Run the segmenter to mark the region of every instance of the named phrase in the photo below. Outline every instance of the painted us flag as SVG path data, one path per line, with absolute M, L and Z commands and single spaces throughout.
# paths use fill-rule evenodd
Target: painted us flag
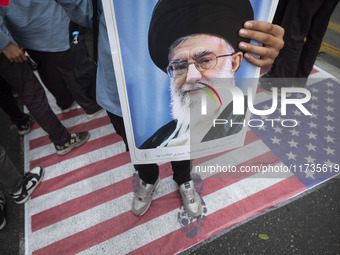
M 261 127 L 251 128 L 261 139 L 299 179 L 301 182 L 309 188 L 332 177 L 340 172 L 339 166 L 340 146 L 340 122 L 338 109 L 340 109 L 340 84 L 332 79 L 324 79 L 306 87 L 311 92 L 311 99 L 303 105 L 312 115 L 306 115 L 294 105 L 287 105 L 287 115 L 282 117 L 280 108 L 270 115 L 261 117 L 265 124 Z M 268 109 L 271 107 L 271 100 L 260 103 L 255 107 L 259 110 Z M 286 126 L 293 126 L 291 122 L 281 125 L 282 119 L 290 119 L 296 121 L 296 127 L 283 127 Z M 301 93 L 294 93 L 290 99 L 306 97 Z M 266 121 L 266 119 L 278 119 L 274 123 Z M 281 100 L 279 100 L 279 107 L 281 104 Z M 253 116 L 254 119 L 260 116 Z
M 183 208 L 178 188 L 172 179 L 172 172 L 169 162 L 160 166 L 161 184 L 147 213 L 141 217 L 134 216 L 131 211 L 131 204 L 134 192 L 138 189 L 138 176 L 133 167 L 122 140 L 113 129 L 109 119 L 104 112 L 92 119 L 87 119 L 82 109 L 76 108 L 62 115 L 49 94 L 49 100 L 62 123 L 72 132 L 89 130 L 91 137 L 87 143 L 62 157 L 58 157 L 46 134 L 36 123 L 32 131 L 25 138 L 25 149 L 26 171 L 40 164 L 45 168 L 45 177 L 31 198 L 25 205 L 25 254 L 174 254 L 185 250 L 273 206 L 307 190 L 307 186 L 320 177 L 316 174 L 312 177 L 292 172 L 286 172 L 278 176 L 272 173 L 252 172 L 238 172 L 242 167 L 259 165 L 260 162 L 268 162 L 275 166 L 288 166 L 295 156 L 296 161 L 306 158 L 320 159 L 317 155 L 322 154 L 322 161 L 336 163 L 339 143 L 335 134 L 340 129 L 336 124 L 336 101 L 339 84 L 330 79 L 310 86 L 319 90 L 315 92 L 308 108 L 314 113 L 316 118 L 306 117 L 295 130 L 299 135 L 294 135 L 289 131 L 284 137 L 284 130 L 272 128 L 248 130 L 244 146 L 215 155 L 195 160 L 192 175 L 195 186 L 202 198 L 203 214 L 199 219 L 191 219 Z M 195 171 L 196 167 L 201 165 L 220 166 L 230 165 L 236 168 L 237 173 L 211 173 Z M 260 107 L 268 104 L 270 96 L 259 91 Z M 329 115 L 329 121 L 324 128 L 316 121 Z M 315 140 L 310 133 L 311 141 L 298 140 L 304 135 L 308 137 L 309 132 L 318 135 Z M 319 101 L 326 98 L 327 92 L 335 95 L 329 94 L 329 103 Z M 332 115 L 331 108 L 321 109 L 328 106 L 335 108 Z M 327 82 L 334 83 L 334 87 L 328 87 Z M 318 112 L 322 110 L 327 112 L 323 116 Z M 306 154 L 297 154 L 304 149 Z M 332 122 L 334 116 L 334 133 Z

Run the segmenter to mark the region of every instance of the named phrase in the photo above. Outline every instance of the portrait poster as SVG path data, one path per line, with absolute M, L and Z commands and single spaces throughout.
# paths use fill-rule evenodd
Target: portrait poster
M 233 77 L 225 80 L 223 78 L 213 82 L 216 86 L 210 86 L 205 82 L 199 82 L 200 86 L 196 89 L 200 94 L 199 101 L 196 105 L 197 111 L 193 114 L 191 105 L 193 100 L 186 105 L 186 109 L 191 107 L 189 115 L 180 108 L 176 108 L 176 101 L 171 86 L 176 87 L 173 83 L 174 78 L 169 76 L 177 74 L 176 79 L 180 79 L 178 70 L 188 71 L 192 68 L 204 68 L 205 56 L 194 60 L 173 61 L 165 58 L 170 56 L 169 46 L 161 42 L 173 40 L 177 34 L 185 35 L 182 23 L 185 22 L 190 32 L 190 21 L 194 25 L 200 23 L 226 31 L 234 26 L 233 22 L 223 21 L 224 17 L 232 16 L 234 12 L 228 9 L 226 14 L 219 10 L 222 15 L 219 25 L 209 23 L 215 16 L 208 16 L 203 22 L 189 20 L 195 16 L 204 16 L 209 8 L 201 7 L 198 15 L 192 13 L 192 9 L 181 5 L 187 1 L 172 0 L 170 4 L 164 4 L 165 0 L 158 1 L 154 0 L 143 1 L 135 0 L 102 0 L 116 78 L 127 137 L 132 162 L 136 164 L 161 163 L 180 160 L 192 159 L 229 150 L 243 145 L 250 115 L 247 103 L 250 96 L 253 100 L 257 87 L 256 79 L 259 75 L 259 68 L 251 64 L 244 58 Z M 246 0 L 253 12 L 253 19 L 271 22 L 277 5 L 278 0 Z M 211 63 L 215 61 L 216 66 L 229 58 L 234 60 L 234 54 L 240 51 L 236 46 L 233 53 L 218 56 L 213 51 Z M 229 103 L 225 104 L 218 88 L 224 88 L 229 79 L 237 90 L 227 89 Z M 229 117 L 216 114 L 213 118 L 209 110 L 210 105 L 218 106 L 221 111 L 229 105 Z M 205 139 L 214 127 L 218 127 L 223 134 L 218 136 L 212 135 L 210 139 Z M 206 35 L 208 39 L 211 34 L 208 29 L 205 33 L 199 31 L 189 36 L 197 36 L 193 40 L 200 39 L 202 34 Z M 200 123 L 203 119 L 203 114 L 211 117 L 195 130 L 193 123 Z M 230 128 L 232 120 L 238 131 L 225 131 Z M 178 46 L 174 46 L 173 52 L 183 46 L 182 41 Z M 234 119 L 230 117 L 242 113 L 243 117 Z M 158 54 L 157 49 L 163 47 L 162 54 Z M 178 67 L 182 62 L 186 64 L 184 68 Z M 239 96 L 243 100 L 235 100 L 235 95 Z M 233 1 L 225 1 L 234 5 Z M 251 44 L 259 44 L 252 41 Z M 180 98 L 179 102 L 185 101 Z

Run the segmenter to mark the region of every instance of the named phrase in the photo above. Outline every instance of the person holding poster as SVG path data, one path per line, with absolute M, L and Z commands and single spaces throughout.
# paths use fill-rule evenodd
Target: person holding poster
M 222 132 L 211 129 L 210 118 L 228 118 L 239 122 L 243 120 L 244 115 L 232 116 L 232 107 L 209 107 L 212 111 L 200 118 L 194 118 L 190 115 L 203 116 L 199 114 L 200 106 L 200 100 L 196 98 L 201 96 L 201 89 L 215 90 L 212 86 L 208 85 L 221 80 L 229 83 L 240 66 L 244 55 L 238 48 L 238 44 L 242 40 L 237 33 L 246 21 L 254 18 L 252 6 L 248 0 L 237 1 L 239 2 L 218 0 L 176 0 L 160 0 L 153 11 L 149 31 L 149 49 L 151 58 L 160 69 L 167 72 L 171 80 L 172 113 L 174 120 L 162 127 L 142 145 L 140 149 L 188 144 L 193 137 L 199 142 L 203 139 L 213 139 L 240 131 L 240 126 L 229 128 L 223 128 Z M 199 217 L 202 211 L 201 200 L 190 177 L 191 165 L 189 160 L 173 162 L 174 179 L 179 187 L 184 207 L 191 217 Z M 159 186 L 158 167 L 146 169 L 139 169 L 139 175 L 141 179 L 141 188 L 134 198 L 131 210 L 137 215 L 147 209 L 148 201 L 143 199 L 145 195 L 144 189 L 152 193 L 153 187 Z M 221 93 L 223 102 L 228 104 L 232 101 L 228 93 Z M 157 180 L 152 184 L 147 184 L 149 180 Z M 225 84 L 225 86 L 233 86 L 233 84 Z
M 104 18 L 102 2 L 98 0 L 99 33 L 98 44 L 98 64 L 97 87 L 97 101 L 107 111 L 113 125 L 118 134 L 122 136 L 125 142 L 127 141 L 118 94 L 110 48 L 107 30 L 108 21 Z M 240 29 L 239 34 L 243 37 L 253 39 L 261 43 L 265 44 L 265 47 L 252 45 L 247 42 L 240 42 L 239 47 L 244 50 L 249 51 L 243 56 L 248 60 L 255 65 L 262 66 L 271 64 L 278 54 L 283 45 L 283 29 L 267 22 L 252 21 L 245 23 L 245 29 Z M 140 188 L 134 197 L 132 209 L 133 213 L 140 216 L 144 214 L 150 206 L 155 189 L 159 186 L 160 180 L 158 175 L 159 169 L 157 164 L 147 164 L 134 166 L 139 173 L 140 181 Z M 191 166 L 189 161 L 171 161 L 174 174 L 173 178 L 182 190 L 182 198 L 185 208 L 190 216 L 195 217 L 199 216 L 201 211 L 200 199 L 194 188 L 190 175 Z M 92 4 L 90 0 L 81 0 L 77 1 L 65 0 L 57 0 L 58 3 L 62 5 L 73 21 L 84 26 L 90 26 L 92 22 Z M 121 1 L 104 0 L 103 4 L 114 4 Z M 250 53 L 258 54 L 262 59 L 253 57 Z M 177 1 L 171 1 L 170 6 L 176 2 Z M 188 1 L 179 1 L 184 4 Z M 244 25 L 242 23 L 238 29 Z M 228 1 L 219 1 L 223 3 Z

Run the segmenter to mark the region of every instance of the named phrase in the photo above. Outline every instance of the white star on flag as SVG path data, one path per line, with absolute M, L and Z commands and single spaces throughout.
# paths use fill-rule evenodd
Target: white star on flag
M 315 173 L 308 170 L 305 171 L 306 177 L 307 178 L 311 178 L 315 179 L 314 176 Z
M 326 121 L 332 121 L 333 123 L 335 118 L 329 115 L 328 115 L 324 117 L 328 120 Z
M 330 112 L 334 112 L 334 108 L 329 106 L 328 106 L 324 108 L 326 109 L 326 110 Z
M 298 156 L 294 154 L 290 151 L 291 152 L 287 153 L 286 154 L 288 158 L 288 160 L 296 160 L 296 156 Z
M 328 135 L 327 137 L 323 137 L 327 140 L 327 143 L 334 143 L 335 142 L 334 138 L 333 138 Z
M 310 126 L 308 127 L 313 128 L 317 128 L 317 125 L 315 123 L 311 122 L 307 124 Z
M 307 145 L 306 145 L 308 149 L 308 151 L 316 151 L 316 146 L 315 146 L 310 143 Z
M 313 103 L 310 105 L 311 109 L 318 109 L 318 105 L 316 105 Z
M 299 134 L 300 132 L 295 130 L 295 129 L 291 130 L 290 131 L 292 136 L 299 136 Z
M 326 98 L 327 103 L 334 103 L 334 99 L 332 99 L 328 97 L 329 98 Z
M 331 162 L 328 158 L 326 162 L 325 160 L 324 163 L 328 166 L 332 166 L 336 163 Z
M 311 157 L 309 154 L 307 158 L 306 156 L 305 158 L 308 164 L 314 164 L 316 159 Z
M 334 91 L 328 89 L 327 91 L 326 89 L 326 93 L 329 95 L 333 95 L 334 93 Z
M 316 140 L 317 135 L 311 132 L 306 135 L 310 138 L 308 139 L 315 139 Z
M 334 131 L 335 128 L 329 125 L 325 126 L 325 127 L 329 133 L 329 131 L 335 132 Z
M 326 151 L 327 155 L 331 154 L 334 155 L 336 154 L 334 154 L 335 150 L 331 149 L 328 145 L 328 147 L 323 149 Z
M 282 133 L 282 128 L 278 127 L 275 127 L 274 129 L 275 133 Z
M 293 140 L 292 140 L 288 142 L 291 148 L 292 147 L 299 148 L 297 147 L 298 143 Z
M 277 144 L 280 145 L 280 141 L 282 140 L 278 139 L 276 138 L 278 137 L 273 137 L 275 138 L 271 138 L 273 144 Z

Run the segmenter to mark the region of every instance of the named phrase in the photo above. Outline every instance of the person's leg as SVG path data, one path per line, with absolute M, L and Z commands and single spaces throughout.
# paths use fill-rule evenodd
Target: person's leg
M 11 88 L 7 82 L 1 77 L 0 78 L 0 106 L 14 124 L 19 125 L 26 120 L 29 116 L 19 109 L 19 108 L 12 94 Z
M 327 29 L 330 18 L 339 1 L 340 0 L 322 0 L 324 1 L 319 0 L 320 6 L 318 10 L 313 17 L 311 24 L 310 31 L 306 38 L 306 42 L 304 45 L 299 61 L 298 69 L 296 74 L 296 78 L 307 78 L 309 75 L 317 58 L 322 41 Z
M 83 93 L 80 86 L 76 81 L 74 75 L 73 70 L 70 59 L 70 54 L 69 50 L 61 52 L 49 52 L 45 53 L 46 63 L 48 63 L 45 69 L 48 75 L 50 73 L 50 69 L 56 70 L 63 83 L 68 89 L 74 98 L 77 102 L 86 112 L 98 110 L 99 106 L 95 101 L 89 98 L 85 95 Z M 57 88 L 59 84 L 54 83 L 53 87 Z M 51 84 L 54 81 L 50 81 Z
M 9 117 L 12 122 L 13 123 L 17 126 L 19 135 L 24 135 L 28 134 L 31 130 L 31 126 L 34 121 L 33 117 L 29 114 L 25 114 L 18 106 L 12 94 L 11 88 L 7 83 L 5 80 L 0 77 L 0 106 Z
M 122 138 L 124 142 L 126 147 L 126 151 L 129 151 L 129 149 L 127 141 L 125 129 L 124 125 L 123 118 L 108 111 L 106 111 L 108 116 L 110 119 L 111 123 L 113 126 L 117 134 L 122 137 Z
M 39 184 L 42 180 L 44 175 L 44 169 L 39 166 L 34 168 L 30 171 L 24 174 L 24 176 L 18 173 L 17 169 L 15 167 L 12 162 L 7 156 L 6 152 L 4 148 L 0 146 L 0 181 L 4 186 L 5 188 L 10 194 L 15 203 L 22 204 L 26 202 Z
M 314 14 L 316 13 L 323 1 L 315 0 L 301 0 L 299 1 L 288 1 L 286 9 L 282 20 L 281 25 L 285 30 L 284 40 L 285 44 L 275 62 L 275 75 L 280 78 L 295 78 L 298 69 L 299 61 L 296 60 L 300 58 L 305 42 L 305 37 L 309 34 Z
M 201 199 L 198 193 L 196 192 L 193 181 L 192 181 L 190 176 L 192 161 L 188 160 L 182 161 L 172 161 L 171 163 L 174 173 L 173 178 L 178 185 L 184 207 L 187 213 L 192 217 L 198 217 L 201 215 L 202 211 Z
M 157 164 L 148 164 L 144 165 L 142 164 L 140 165 L 134 165 L 135 169 L 138 171 L 140 179 L 141 179 L 146 183 L 150 184 L 154 184 L 157 180 L 159 175 L 159 168 Z M 107 111 L 107 113 L 114 128 L 117 134 L 121 136 L 126 146 L 126 150 L 129 151 L 124 124 L 123 119 L 123 118 L 112 113 Z
M 0 54 L 0 76 L 18 92 L 22 101 L 43 130 L 47 132 L 51 141 L 54 143 L 63 144 L 69 141 L 71 137 L 65 127 L 63 126 L 50 107 L 44 90 L 27 63 L 10 63 L 4 54 Z
M 3 185 L 6 190 L 10 193 L 14 193 L 16 192 L 22 187 L 23 181 L 22 175 L 18 172 L 16 168 L 8 157 L 4 148 L 0 145 L 0 181 Z
M 62 109 L 67 109 L 72 105 L 75 100 L 72 95 L 58 71 L 53 60 L 49 59 L 46 52 L 40 52 L 27 49 L 27 53 L 28 52 L 31 58 L 35 60 L 39 67 L 38 72 L 41 79 L 46 88 L 49 90 L 56 100 L 56 104 Z
M 0 230 L 4 228 L 6 224 L 5 211 L 5 197 L 0 191 Z
M 172 161 L 171 163 L 174 174 L 173 177 L 174 181 L 180 186 L 182 184 L 191 180 L 190 171 L 191 173 L 191 165 L 192 161 L 188 160 L 183 160 L 185 161 Z
M 133 200 L 132 205 L 132 211 L 135 215 L 140 216 L 144 214 L 147 211 L 151 204 L 154 193 L 159 186 L 160 182 L 159 175 L 159 168 L 157 164 L 142 164 L 138 165 L 134 165 L 135 170 L 138 171 L 139 177 L 139 182 L 140 188 L 136 193 Z M 116 133 L 122 137 L 125 143 L 127 151 L 129 151 L 123 119 L 122 117 L 118 116 L 107 111 L 107 113 L 116 132 Z
M 272 23 L 277 25 L 281 26 L 281 25 L 288 3 L 291 0 L 279 0 L 279 2 L 276 10 L 275 13 Z

